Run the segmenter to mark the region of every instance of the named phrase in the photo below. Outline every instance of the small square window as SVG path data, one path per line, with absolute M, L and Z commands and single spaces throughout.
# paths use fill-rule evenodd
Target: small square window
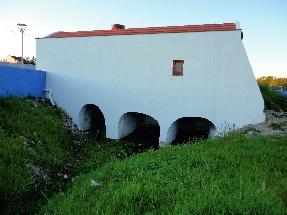
M 184 60 L 173 60 L 173 68 L 172 73 L 173 71 L 173 76 L 183 76 L 183 68 Z

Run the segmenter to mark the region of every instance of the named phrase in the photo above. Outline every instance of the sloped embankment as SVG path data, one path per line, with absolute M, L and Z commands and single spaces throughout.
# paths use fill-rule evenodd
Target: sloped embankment
M 11 98 L 0 98 L 0 208 L 2 214 L 34 214 L 43 203 L 52 195 L 63 191 L 66 189 L 73 178 L 82 172 L 86 172 L 101 165 L 106 162 L 126 157 L 129 152 L 126 148 L 126 144 L 118 144 L 114 141 L 110 140 L 106 140 L 98 141 L 93 138 L 71 130 L 69 120 L 61 110 L 51 106 L 43 100 L 22 99 L 11 97 Z
M 57 195 L 48 201 L 48 205 L 43 208 L 41 212 L 51 214 L 176 214 L 286 214 L 287 208 L 287 138 L 265 138 L 261 137 L 251 138 L 238 134 L 234 134 L 222 138 L 218 138 L 180 146 L 170 146 L 157 151 L 152 151 L 137 155 L 125 160 L 109 163 L 90 173 L 82 175 L 74 181 L 72 187 L 66 193 Z
M 1 213 L 6 214 L 118 214 L 141 214 L 145 213 L 156 214 L 238 213 L 273 214 L 285 214 L 287 206 L 287 137 L 263 137 L 257 136 L 250 138 L 240 134 L 234 134 L 223 137 L 180 146 L 169 146 L 160 150 L 147 152 L 119 161 L 130 156 L 133 152 L 130 144 L 106 139 L 97 141 L 90 137 L 67 128 L 71 126 L 60 110 L 49 106 L 46 102 L 27 99 L 8 98 L 0 100 L 0 193 Z
M 9 213 L 29 213 L 38 203 L 37 201 L 43 193 L 48 194 L 47 189 L 54 189 L 61 186 L 52 187 L 51 183 L 54 179 L 57 172 L 61 171 L 70 158 L 71 155 L 68 149 L 73 139 L 72 133 L 63 127 L 63 122 L 61 118 L 61 113 L 44 102 L 37 102 L 33 100 L 27 100 L 15 98 L 1 98 L 0 103 L 0 190 L 1 211 Z

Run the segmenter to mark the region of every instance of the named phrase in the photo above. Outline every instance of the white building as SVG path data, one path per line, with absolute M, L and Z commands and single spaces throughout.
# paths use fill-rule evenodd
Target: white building
M 242 31 L 236 24 L 232 23 L 196 25 L 142 28 L 131 28 L 125 29 L 124 25 L 115 24 L 111 30 L 104 30 L 69 32 L 57 32 L 43 38 L 37 39 L 37 69 L 47 71 L 47 88 L 52 89 L 55 102 L 64 109 L 83 130 L 93 129 L 99 132 L 106 132 L 106 136 L 110 138 L 122 138 L 128 135 L 137 128 L 143 128 L 143 135 L 148 135 L 149 129 L 159 137 L 161 141 L 171 142 L 181 135 L 183 139 L 196 133 L 207 137 L 230 128 L 264 121 L 265 117 L 263 111 L 264 103 L 258 87 L 242 41 Z

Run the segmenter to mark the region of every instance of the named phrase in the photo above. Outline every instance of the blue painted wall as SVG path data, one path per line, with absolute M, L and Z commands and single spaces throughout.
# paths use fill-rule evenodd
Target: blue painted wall
M 19 68 L 3 66 L 0 65 L 0 96 L 14 96 L 27 97 L 25 96 L 41 97 L 43 96 L 46 83 L 46 74 L 44 71 L 34 70 Z
M 277 93 L 283 95 L 283 96 L 287 96 L 287 90 L 283 90 L 281 91 L 276 90 Z

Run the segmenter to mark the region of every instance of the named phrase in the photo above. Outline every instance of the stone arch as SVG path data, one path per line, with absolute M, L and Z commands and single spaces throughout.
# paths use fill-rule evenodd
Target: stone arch
M 146 114 L 135 112 L 127 112 L 120 117 L 118 124 L 118 138 L 124 140 L 128 140 L 133 142 L 136 144 L 142 144 L 149 148 L 153 147 L 154 148 L 159 148 L 160 126 L 157 120 L 150 116 Z
M 105 137 L 106 135 L 106 130 L 105 119 L 103 114 L 99 107 L 93 104 L 85 104 L 81 109 L 79 113 L 79 125 L 81 130 L 84 131 L 89 132 L 89 133 L 98 137 Z
M 172 123 L 168 130 L 167 135 L 166 143 L 171 144 L 173 144 L 180 143 L 192 140 L 196 138 L 199 138 L 206 139 L 210 137 L 214 136 L 216 129 L 215 125 L 212 122 L 205 118 L 199 117 L 183 117 L 178 119 Z

